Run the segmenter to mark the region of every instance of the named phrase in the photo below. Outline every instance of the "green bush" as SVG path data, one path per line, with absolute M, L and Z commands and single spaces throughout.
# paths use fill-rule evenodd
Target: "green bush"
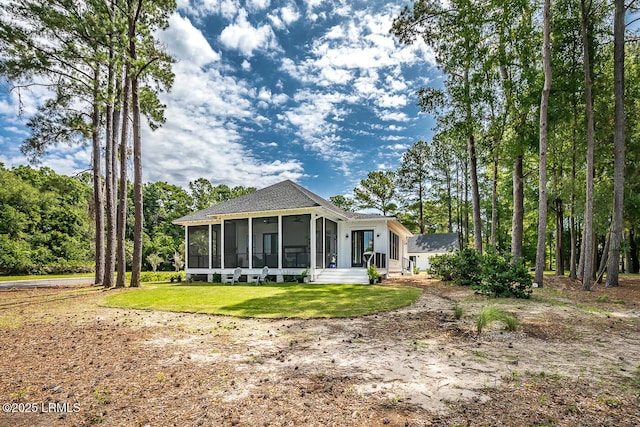
M 466 249 L 450 254 L 436 256 L 431 259 L 431 265 L 430 272 L 445 281 L 450 281 L 460 286 L 474 286 L 480 284 L 482 276 L 482 271 L 481 267 L 482 257 L 478 252 L 473 249 Z
M 532 292 L 532 280 L 523 261 L 512 262 L 511 256 L 507 256 L 489 251 L 482 258 L 482 278 L 481 282 L 473 287 L 478 293 L 498 297 L 505 297 L 528 298 Z
M 460 286 L 471 286 L 476 292 L 486 295 L 491 295 L 495 297 L 505 297 L 528 298 L 532 292 L 532 279 L 523 261 L 512 262 L 511 256 L 489 251 L 483 256 L 473 249 L 465 249 L 455 253 L 432 257 L 430 272 L 444 281 L 454 283 Z
M 438 255 L 431 257 L 430 264 L 429 273 L 437 277 L 446 282 L 452 281 L 454 274 L 454 259 L 457 255 L 455 253 L 451 254 Z
M 153 272 L 147 271 L 145 272 L 141 272 L 140 279 L 141 283 L 156 282 L 160 282 L 169 281 L 175 276 L 176 272 Z

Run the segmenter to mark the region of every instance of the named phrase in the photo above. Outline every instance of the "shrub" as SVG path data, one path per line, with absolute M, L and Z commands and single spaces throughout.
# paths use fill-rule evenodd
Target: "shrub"
M 512 262 L 510 255 L 503 255 L 490 251 L 483 255 L 472 249 L 466 249 L 455 253 L 432 257 L 430 272 L 445 281 L 449 281 L 461 286 L 471 286 L 476 292 L 486 295 L 491 295 L 495 297 L 505 297 L 528 298 L 532 291 L 532 279 L 523 261 Z
M 512 257 L 501 255 L 495 252 L 487 252 L 482 259 L 482 279 L 479 284 L 473 285 L 476 292 L 486 295 L 491 295 L 495 297 L 504 297 L 529 298 L 532 291 L 532 280 L 523 261 L 518 261 L 512 262 Z
M 157 282 L 170 281 L 172 277 L 176 274 L 172 272 L 151 272 L 147 271 L 145 272 L 141 272 L 140 281 L 144 283 L 153 282 Z
M 453 260 L 456 255 L 455 253 L 453 254 L 438 255 L 431 257 L 430 264 L 429 273 L 437 277 L 446 282 L 452 281 L 454 273 L 454 262 Z
M 481 283 L 481 263 L 482 257 L 478 252 L 473 249 L 465 249 L 456 253 L 434 256 L 431 260 L 430 274 L 431 273 L 439 277 L 444 281 L 450 281 L 460 286 L 473 286 Z

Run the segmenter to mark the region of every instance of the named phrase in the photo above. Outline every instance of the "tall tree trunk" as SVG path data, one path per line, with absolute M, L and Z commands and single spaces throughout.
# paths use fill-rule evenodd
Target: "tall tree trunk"
M 544 26 L 543 59 L 544 83 L 542 91 L 540 109 L 540 113 L 539 158 L 539 192 L 538 215 L 538 237 L 536 259 L 535 281 L 539 286 L 543 286 L 545 246 L 546 240 L 547 210 L 547 142 L 548 120 L 547 116 L 552 77 L 551 73 L 550 52 L 550 0 L 545 0 L 544 5 Z
M 496 146 L 494 153 L 493 162 L 492 189 L 492 207 L 491 226 L 491 230 L 490 243 L 495 250 L 496 246 L 497 237 L 496 239 L 497 232 L 498 218 L 498 197 L 497 193 L 498 185 L 498 151 Z
M 471 185 L 472 187 L 472 200 L 474 240 L 474 249 L 480 253 L 482 253 L 482 227 L 480 205 L 480 198 L 477 171 L 477 163 L 474 134 L 470 134 L 468 137 L 468 148 Z
M 105 268 L 104 245 L 104 206 L 102 185 L 101 162 L 100 125 L 101 117 L 98 100 L 100 73 L 99 67 L 96 65 L 94 72 L 94 101 L 92 116 L 92 163 L 93 185 L 93 192 L 95 216 L 95 284 L 101 286 L 103 282 Z
M 572 156 L 571 179 L 570 211 L 570 239 L 571 241 L 569 275 L 572 279 L 577 279 L 577 261 L 576 263 L 577 255 L 577 239 L 575 214 L 576 192 L 575 184 L 576 178 L 576 148 L 577 116 L 577 103 L 572 98 L 574 117 L 574 127 L 572 133 Z
M 635 230 L 631 229 L 629 232 L 629 245 L 630 249 L 629 251 L 630 255 L 629 270 L 630 273 L 638 273 L 639 271 L 640 263 L 638 257 L 638 253 L 637 242 L 635 236 Z
M 621 247 L 623 224 L 624 181 L 625 153 L 625 129 L 624 106 L 624 74 L 625 54 L 624 50 L 625 40 L 625 5 L 624 0 L 614 0 L 615 8 L 614 31 L 614 93 L 615 99 L 614 114 L 615 118 L 614 131 L 614 178 L 613 224 L 607 273 L 606 287 L 613 287 L 618 286 L 619 282 L 620 247 Z
M 588 28 L 588 13 L 586 0 L 581 0 L 581 26 L 583 46 L 583 58 L 585 81 L 585 101 L 587 125 L 587 155 L 585 204 L 584 233 L 584 260 L 582 282 L 583 280 L 583 290 L 589 291 L 591 287 L 593 253 L 594 249 L 593 240 L 593 219 L 594 153 L 595 146 L 594 137 L 595 131 L 592 96 L 592 84 L 590 62 Z
M 110 289 L 114 284 L 114 277 L 116 250 L 116 188 L 114 185 L 115 169 L 114 171 L 115 157 L 116 131 L 114 124 L 115 111 L 114 104 L 115 100 L 114 91 L 115 82 L 114 57 L 113 47 L 110 46 L 107 79 L 106 123 L 105 136 L 105 189 L 106 211 L 106 231 L 105 235 L 106 239 L 105 266 L 103 285 Z
M 564 226 L 563 221 L 564 217 L 563 204 L 561 198 L 556 198 L 555 202 L 556 220 L 556 242 L 555 246 L 556 270 L 555 272 L 556 276 L 564 276 L 565 269 L 564 266 L 564 240 L 563 236 L 564 230 Z
M 449 173 L 449 171 L 447 171 L 446 176 L 447 197 L 448 219 L 448 231 L 449 233 L 453 233 L 453 227 L 452 206 L 452 196 L 451 181 L 451 177 Z
M 611 228 L 607 233 L 605 237 L 605 243 L 604 248 L 602 253 L 602 257 L 599 265 L 596 277 L 596 283 L 602 283 L 602 278 L 607 267 L 607 262 L 609 258 L 610 254 L 609 253 L 611 241 L 612 232 Z
M 513 206 L 512 229 L 512 236 L 511 251 L 512 259 L 515 261 L 522 258 L 523 245 L 524 215 L 524 187 L 523 164 L 523 155 L 519 154 L 514 161 L 514 166 L 512 178 L 513 180 Z
M 121 132 L 119 152 L 120 168 L 120 178 L 118 192 L 118 213 L 117 236 L 118 243 L 117 248 L 117 257 L 118 261 L 117 268 L 117 276 L 116 287 L 120 288 L 125 286 L 126 265 L 126 233 L 127 211 L 127 203 L 128 199 L 127 194 L 128 181 L 127 172 L 127 151 L 129 135 L 128 133 L 129 127 L 130 83 L 130 65 L 128 62 L 125 67 L 124 78 L 124 86 L 122 96 L 122 110 L 121 114 L 122 118 Z
M 424 234 L 425 232 L 424 217 L 424 211 L 423 190 L 423 186 L 421 182 L 419 185 L 419 222 L 420 234 Z
M 468 161 L 464 163 L 464 182 L 463 180 L 464 188 L 464 226 L 465 234 L 464 243 L 464 247 L 467 247 L 469 243 L 469 188 L 468 181 L 469 183 L 468 175 L 469 177 L 468 170 Z
M 142 264 L 143 234 L 143 204 L 142 181 L 142 162 L 141 157 L 142 153 L 141 130 L 141 115 L 139 93 L 138 71 L 134 69 L 132 73 L 131 82 L 132 124 L 133 148 L 134 180 L 134 244 L 131 281 L 130 286 L 135 287 L 140 286 L 140 277 Z M 129 53 L 131 62 L 135 63 L 137 59 L 136 32 L 136 26 L 141 7 L 142 0 L 137 0 L 137 8 L 133 12 L 130 8 L 129 25 Z

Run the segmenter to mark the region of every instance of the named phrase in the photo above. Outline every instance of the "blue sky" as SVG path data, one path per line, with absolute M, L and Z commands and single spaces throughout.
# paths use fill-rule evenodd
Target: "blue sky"
M 165 125 L 154 133 L 146 127 L 143 132 L 143 167 L 145 181 L 163 181 L 186 187 L 189 181 L 203 176 L 217 184 L 263 187 L 288 178 L 325 197 L 348 193 L 371 170 L 396 169 L 405 150 L 418 139 L 429 140 L 433 121 L 417 109 L 415 92 L 419 87 L 437 84 L 432 51 L 420 43 L 410 46 L 401 46 L 389 32 L 392 20 L 409 1 L 281 0 L 178 0 L 178 9 L 170 20 L 170 28 L 157 35 L 177 61 L 174 67 L 176 78 L 172 91 L 161 98 L 167 107 Z M 18 149 L 27 135 L 22 124 L 47 95 L 42 90 L 22 95 L 23 116 L 18 116 L 18 95 L 7 93 L 6 88 L 0 95 L 0 161 L 9 167 L 27 162 Z M 41 163 L 61 173 L 71 174 L 89 168 L 90 154 L 88 148 L 60 146 L 52 149 Z

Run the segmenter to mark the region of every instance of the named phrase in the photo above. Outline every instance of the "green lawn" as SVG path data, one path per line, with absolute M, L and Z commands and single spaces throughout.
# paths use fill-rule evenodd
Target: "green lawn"
M 101 305 L 113 307 L 229 315 L 243 317 L 282 318 L 344 317 L 359 316 L 406 306 L 415 301 L 422 291 L 418 288 L 363 285 L 274 284 L 255 286 L 234 286 L 210 284 L 202 285 L 162 284 L 155 287 L 144 287 L 134 290 L 128 290 L 106 297 Z

